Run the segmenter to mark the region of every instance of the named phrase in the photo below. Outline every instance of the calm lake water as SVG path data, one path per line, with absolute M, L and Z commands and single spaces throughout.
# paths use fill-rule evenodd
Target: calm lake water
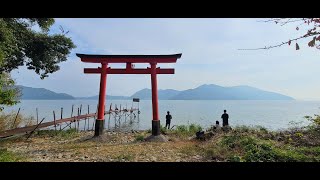
M 165 119 L 166 111 L 170 111 L 173 117 L 171 125 L 176 125 L 196 123 L 206 128 L 215 123 L 216 119 L 221 122 L 220 116 L 225 108 L 230 116 L 229 123 L 231 126 L 244 125 L 255 126 L 259 125 L 274 130 L 288 128 L 291 122 L 301 122 L 303 125 L 308 123 L 303 117 L 306 115 L 320 114 L 320 101 L 274 101 L 232 100 L 159 100 L 159 108 L 161 124 L 165 124 Z M 63 118 L 71 117 L 71 108 L 74 104 L 74 116 L 77 112 L 77 108 L 82 104 L 82 114 L 87 113 L 89 104 L 90 109 L 90 113 L 96 112 L 98 100 L 22 100 L 21 103 L 13 107 L 7 108 L 4 111 L 13 111 L 17 112 L 19 107 L 21 108 L 20 112 L 24 115 L 36 117 L 36 108 L 38 108 L 40 120 L 45 117 L 45 121 L 53 121 L 53 109 L 56 113 L 57 120 L 59 119 L 61 107 L 63 108 Z M 152 104 L 151 100 L 141 100 L 139 106 L 141 113 L 129 124 L 129 117 L 125 118 L 122 116 L 121 121 L 122 125 L 132 129 L 139 129 L 143 130 L 151 128 L 152 112 Z M 132 103 L 132 100 L 107 100 L 106 110 L 109 108 L 111 102 L 114 110 L 114 105 L 130 108 L 133 104 L 134 109 L 138 107 L 138 103 Z M 108 123 L 109 116 L 106 114 L 106 126 L 113 128 L 115 125 L 115 117 L 111 116 Z M 91 119 L 89 125 L 92 128 L 93 119 Z M 82 121 L 80 126 L 84 126 L 84 121 Z

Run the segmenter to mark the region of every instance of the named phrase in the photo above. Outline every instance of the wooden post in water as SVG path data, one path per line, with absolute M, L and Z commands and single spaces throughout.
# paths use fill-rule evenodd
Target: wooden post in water
M 55 111 L 53 111 L 54 123 L 55 131 L 56 133 L 56 122 Z
M 72 118 L 73 112 L 74 104 L 73 106 L 72 104 L 71 116 Z
M 61 118 L 59 119 L 63 119 L 63 108 L 61 106 Z M 61 123 L 59 124 L 60 126 L 60 132 L 61 130 Z
M 77 131 L 79 131 L 79 119 L 77 117 Z M 80 114 L 80 109 L 78 107 L 78 117 Z
M 87 118 L 87 116 L 84 120 L 84 128 L 83 128 L 85 132 L 86 125 Z
M 63 119 L 63 108 L 61 106 L 61 119 Z
M 97 118 L 98 108 L 99 105 L 97 103 L 97 107 L 96 111 L 93 122 L 92 129 L 93 131 L 94 127 L 96 118 Z
M 111 111 L 112 107 L 111 109 L 112 104 L 111 102 L 109 109 L 109 113 L 108 124 L 108 128 L 110 131 L 110 123 Z
M 82 103 L 80 106 L 80 110 L 78 115 L 79 117 L 82 113 L 81 114 L 82 110 Z M 79 122 L 80 124 L 80 119 L 78 119 L 78 129 L 80 132 L 80 125 Z
M 127 113 L 128 112 L 125 112 L 125 122 L 126 124 Z M 127 107 L 127 102 L 126 105 L 126 111 L 128 110 Z
M 115 112 L 114 121 L 115 122 L 115 126 L 114 126 L 116 130 L 116 110 Z M 115 105 L 115 110 L 117 109 L 116 103 Z
M 74 117 L 74 123 L 75 127 L 74 125 L 75 129 L 76 130 L 77 130 L 77 126 L 75 125 L 77 125 L 76 121 L 76 117 Z
M 88 123 L 87 130 L 89 130 L 89 126 L 90 118 L 88 118 L 88 122 L 87 125 Z M 89 104 L 88 107 L 88 114 L 90 114 Z
M 38 120 L 38 108 L 36 108 L 36 112 L 37 124 L 39 123 Z
M 74 105 L 72 105 L 71 116 L 72 118 L 73 114 L 73 111 Z M 70 130 L 72 127 L 71 126 L 72 122 L 71 120 L 70 126 Z
M 138 124 L 139 122 L 139 116 L 140 112 L 139 105 L 140 99 L 138 102 Z
M 104 114 L 106 114 L 106 107 L 105 109 L 106 105 L 104 105 Z M 105 127 L 106 122 L 104 119 L 104 121 L 104 129 L 106 126 Z
M 20 111 L 20 108 L 19 108 L 17 113 L 15 117 L 15 119 L 13 123 L 12 128 L 14 128 L 16 121 Z

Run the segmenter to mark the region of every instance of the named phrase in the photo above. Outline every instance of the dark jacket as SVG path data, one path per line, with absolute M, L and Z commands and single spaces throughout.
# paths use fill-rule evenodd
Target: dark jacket
M 172 118 L 172 116 L 170 115 L 166 115 L 166 123 L 170 123 Z
M 229 125 L 228 124 L 229 115 L 227 113 L 223 113 L 225 114 L 222 114 L 221 118 L 223 119 L 223 126 Z

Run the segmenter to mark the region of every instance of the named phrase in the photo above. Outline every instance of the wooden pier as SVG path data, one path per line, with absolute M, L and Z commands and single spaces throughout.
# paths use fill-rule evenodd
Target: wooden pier
M 82 120 L 86 120 L 89 118 L 95 118 L 97 113 L 92 113 L 90 114 L 89 114 L 74 116 L 73 117 L 55 120 L 55 116 L 53 121 L 42 123 L 41 122 L 38 124 L 30 126 L 17 128 L 4 131 L 0 132 L 0 138 L 3 138 L 18 134 L 25 133 L 33 131 L 37 129 L 46 128 L 46 127 L 55 126 L 55 127 L 59 124 L 67 122 L 73 123 L 71 122 L 80 123 L 78 122 Z M 105 112 L 104 114 L 116 113 L 121 112 L 130 112 L 139 111 L 139 109 L 135 108 L 128 109 L 112 110 L 110 105 L 110 110 Z

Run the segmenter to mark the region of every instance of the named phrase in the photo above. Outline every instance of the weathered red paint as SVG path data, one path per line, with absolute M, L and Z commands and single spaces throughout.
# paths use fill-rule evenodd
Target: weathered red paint
M 158 98 L 157 81 L 156 64 L 157 63 L 150 63 L 151 67 L 151 78 L 152 94 L 152 101 L 153 115 L 153 119 L 154 121 L 159 120 L 158 107 Z
M 107 74 L 151 74 L 151 70 L 150 68 L 144 69 L 125 69 L 114 69 L 109 67 L 106 71 Z M 93 74 L 101 73 L 101 68 L 84 68 L 84 73 Z M 156 68 L 156 73 L 159 74 L 174 74 L 174 69 L 164 69 Z
M 105 105 L 106 91 L 106 83 L 107 75 L 106 71 L 108 63 L 102 63 L 101 72 L 100 85 L 99 102 L 98 115 L 97 120 L 104 120 L 104 109 Z

